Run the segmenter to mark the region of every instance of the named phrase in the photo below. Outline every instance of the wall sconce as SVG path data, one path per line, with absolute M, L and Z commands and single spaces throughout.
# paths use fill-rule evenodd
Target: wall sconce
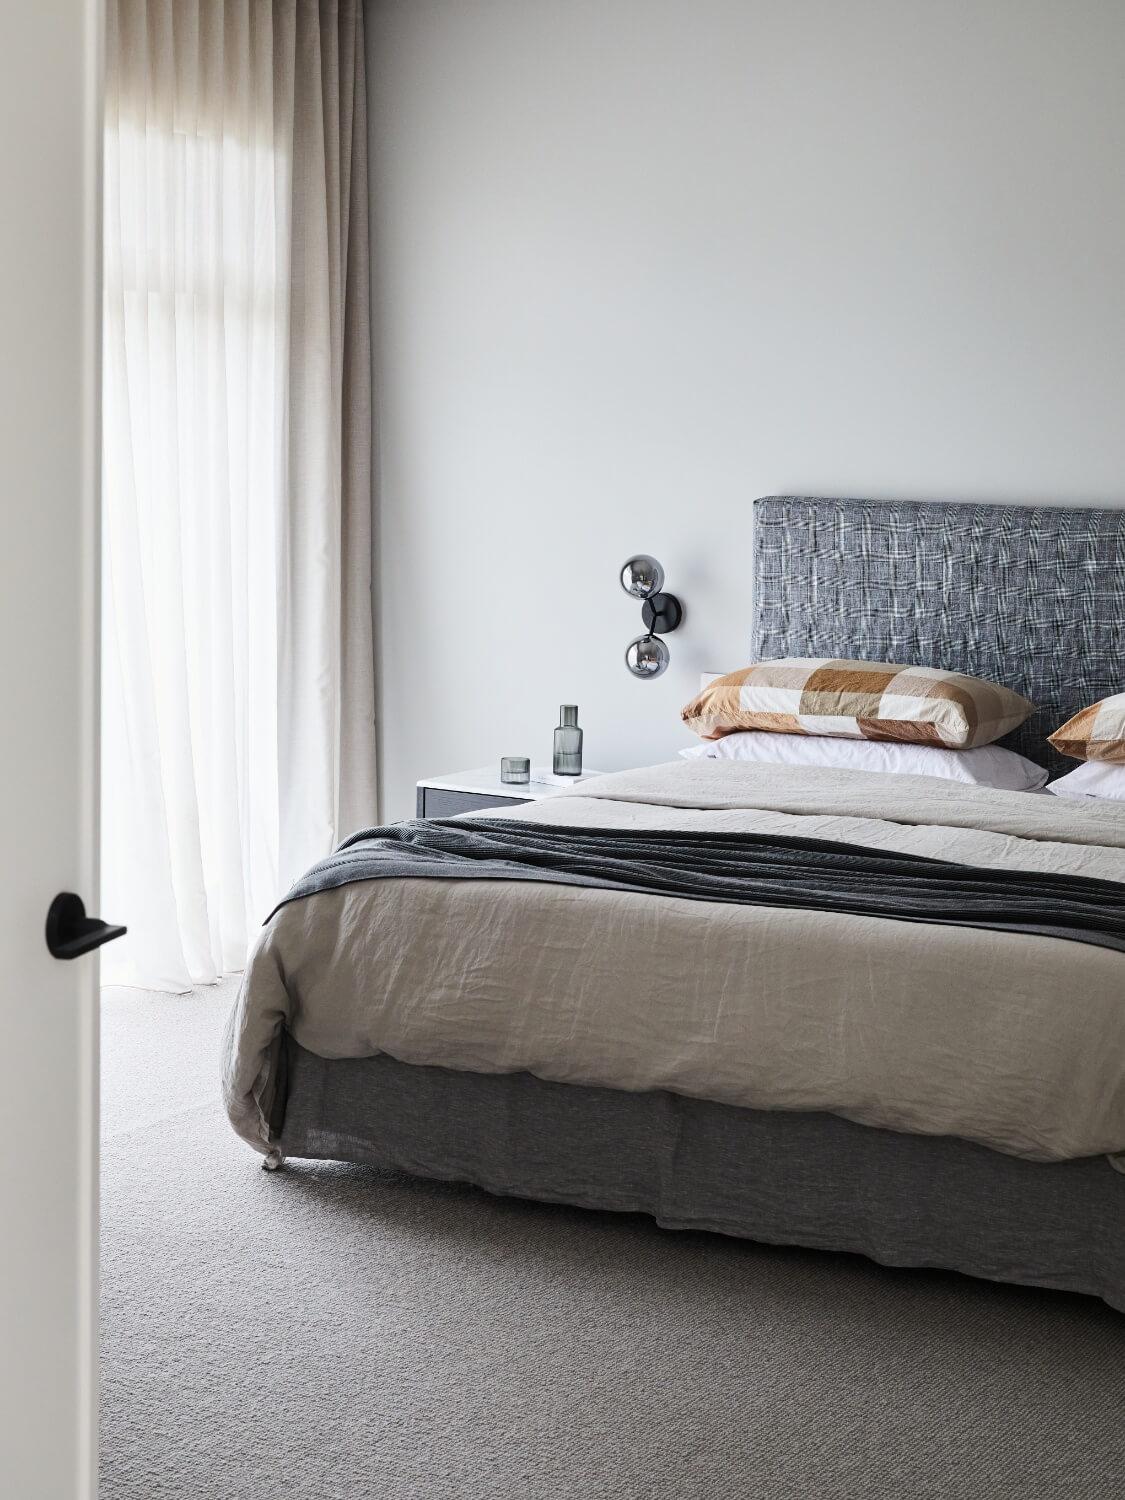
M 626 648 L 625 659 L 628 670 L 638 678 L 649 679 L 661 675 L 667 668 L 670 656 L 667 646 L 659 637 L 677 629 L 683 618 L 682 606 L 676 596 L 662 591 L 665 578 L 663 567 L 656 559 L 648 555 L 640 554 L 627 559 L 620 572 L 621 587 L 631 596 L 642 601 L 642 619 L 648 633 L 632 640 Z

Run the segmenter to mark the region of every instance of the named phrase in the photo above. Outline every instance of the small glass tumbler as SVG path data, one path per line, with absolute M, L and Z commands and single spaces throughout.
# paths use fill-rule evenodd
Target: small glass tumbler
M 523 756 L 504 756 L 501 761 L 501 782 L 508 784 L 528 784 L 530 780 L 530 758 Z

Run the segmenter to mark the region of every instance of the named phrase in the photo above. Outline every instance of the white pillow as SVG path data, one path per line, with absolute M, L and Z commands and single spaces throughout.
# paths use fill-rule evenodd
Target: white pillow
M 1095 761 L 1085 761 L 1075 769 L 1048 785 L 1047 790 L 1059 797 L 1077 799 L 1093 797 L 1125 801 L 1125 765 Z
M 886 773 L 930 776 L 998 789 L 1036 791 L 1046 785 L 1048 770 L 1013 752 L 994 745 L 958 750 L 906 743 L 856 740 L 822 736 L 794 735 L 762 731 L 741 731 L 679 751 L 684 758 L 714 758 L 808 766 L 827 766 Z

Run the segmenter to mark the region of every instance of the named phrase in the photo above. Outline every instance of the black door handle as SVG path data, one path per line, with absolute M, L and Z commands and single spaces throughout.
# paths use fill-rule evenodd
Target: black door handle
M 82 898 L 74 893 L 62 892 L 55 897 L 50 906 L 46 922 L 46 944 L 52 956 L 61 960 L 74 959 L 126 933 L 126 927 L 107 923 L 99 919 L 87 917 Z

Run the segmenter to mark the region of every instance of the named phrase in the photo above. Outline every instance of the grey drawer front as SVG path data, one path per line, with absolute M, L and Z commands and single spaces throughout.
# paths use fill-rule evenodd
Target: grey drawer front
M 466 812 L 490 808 L 501 808 L 521 805 L 526 799 L 501 797 L 431 788 L 418 788 L 418 816 L 430 818 L 452 816 Z

